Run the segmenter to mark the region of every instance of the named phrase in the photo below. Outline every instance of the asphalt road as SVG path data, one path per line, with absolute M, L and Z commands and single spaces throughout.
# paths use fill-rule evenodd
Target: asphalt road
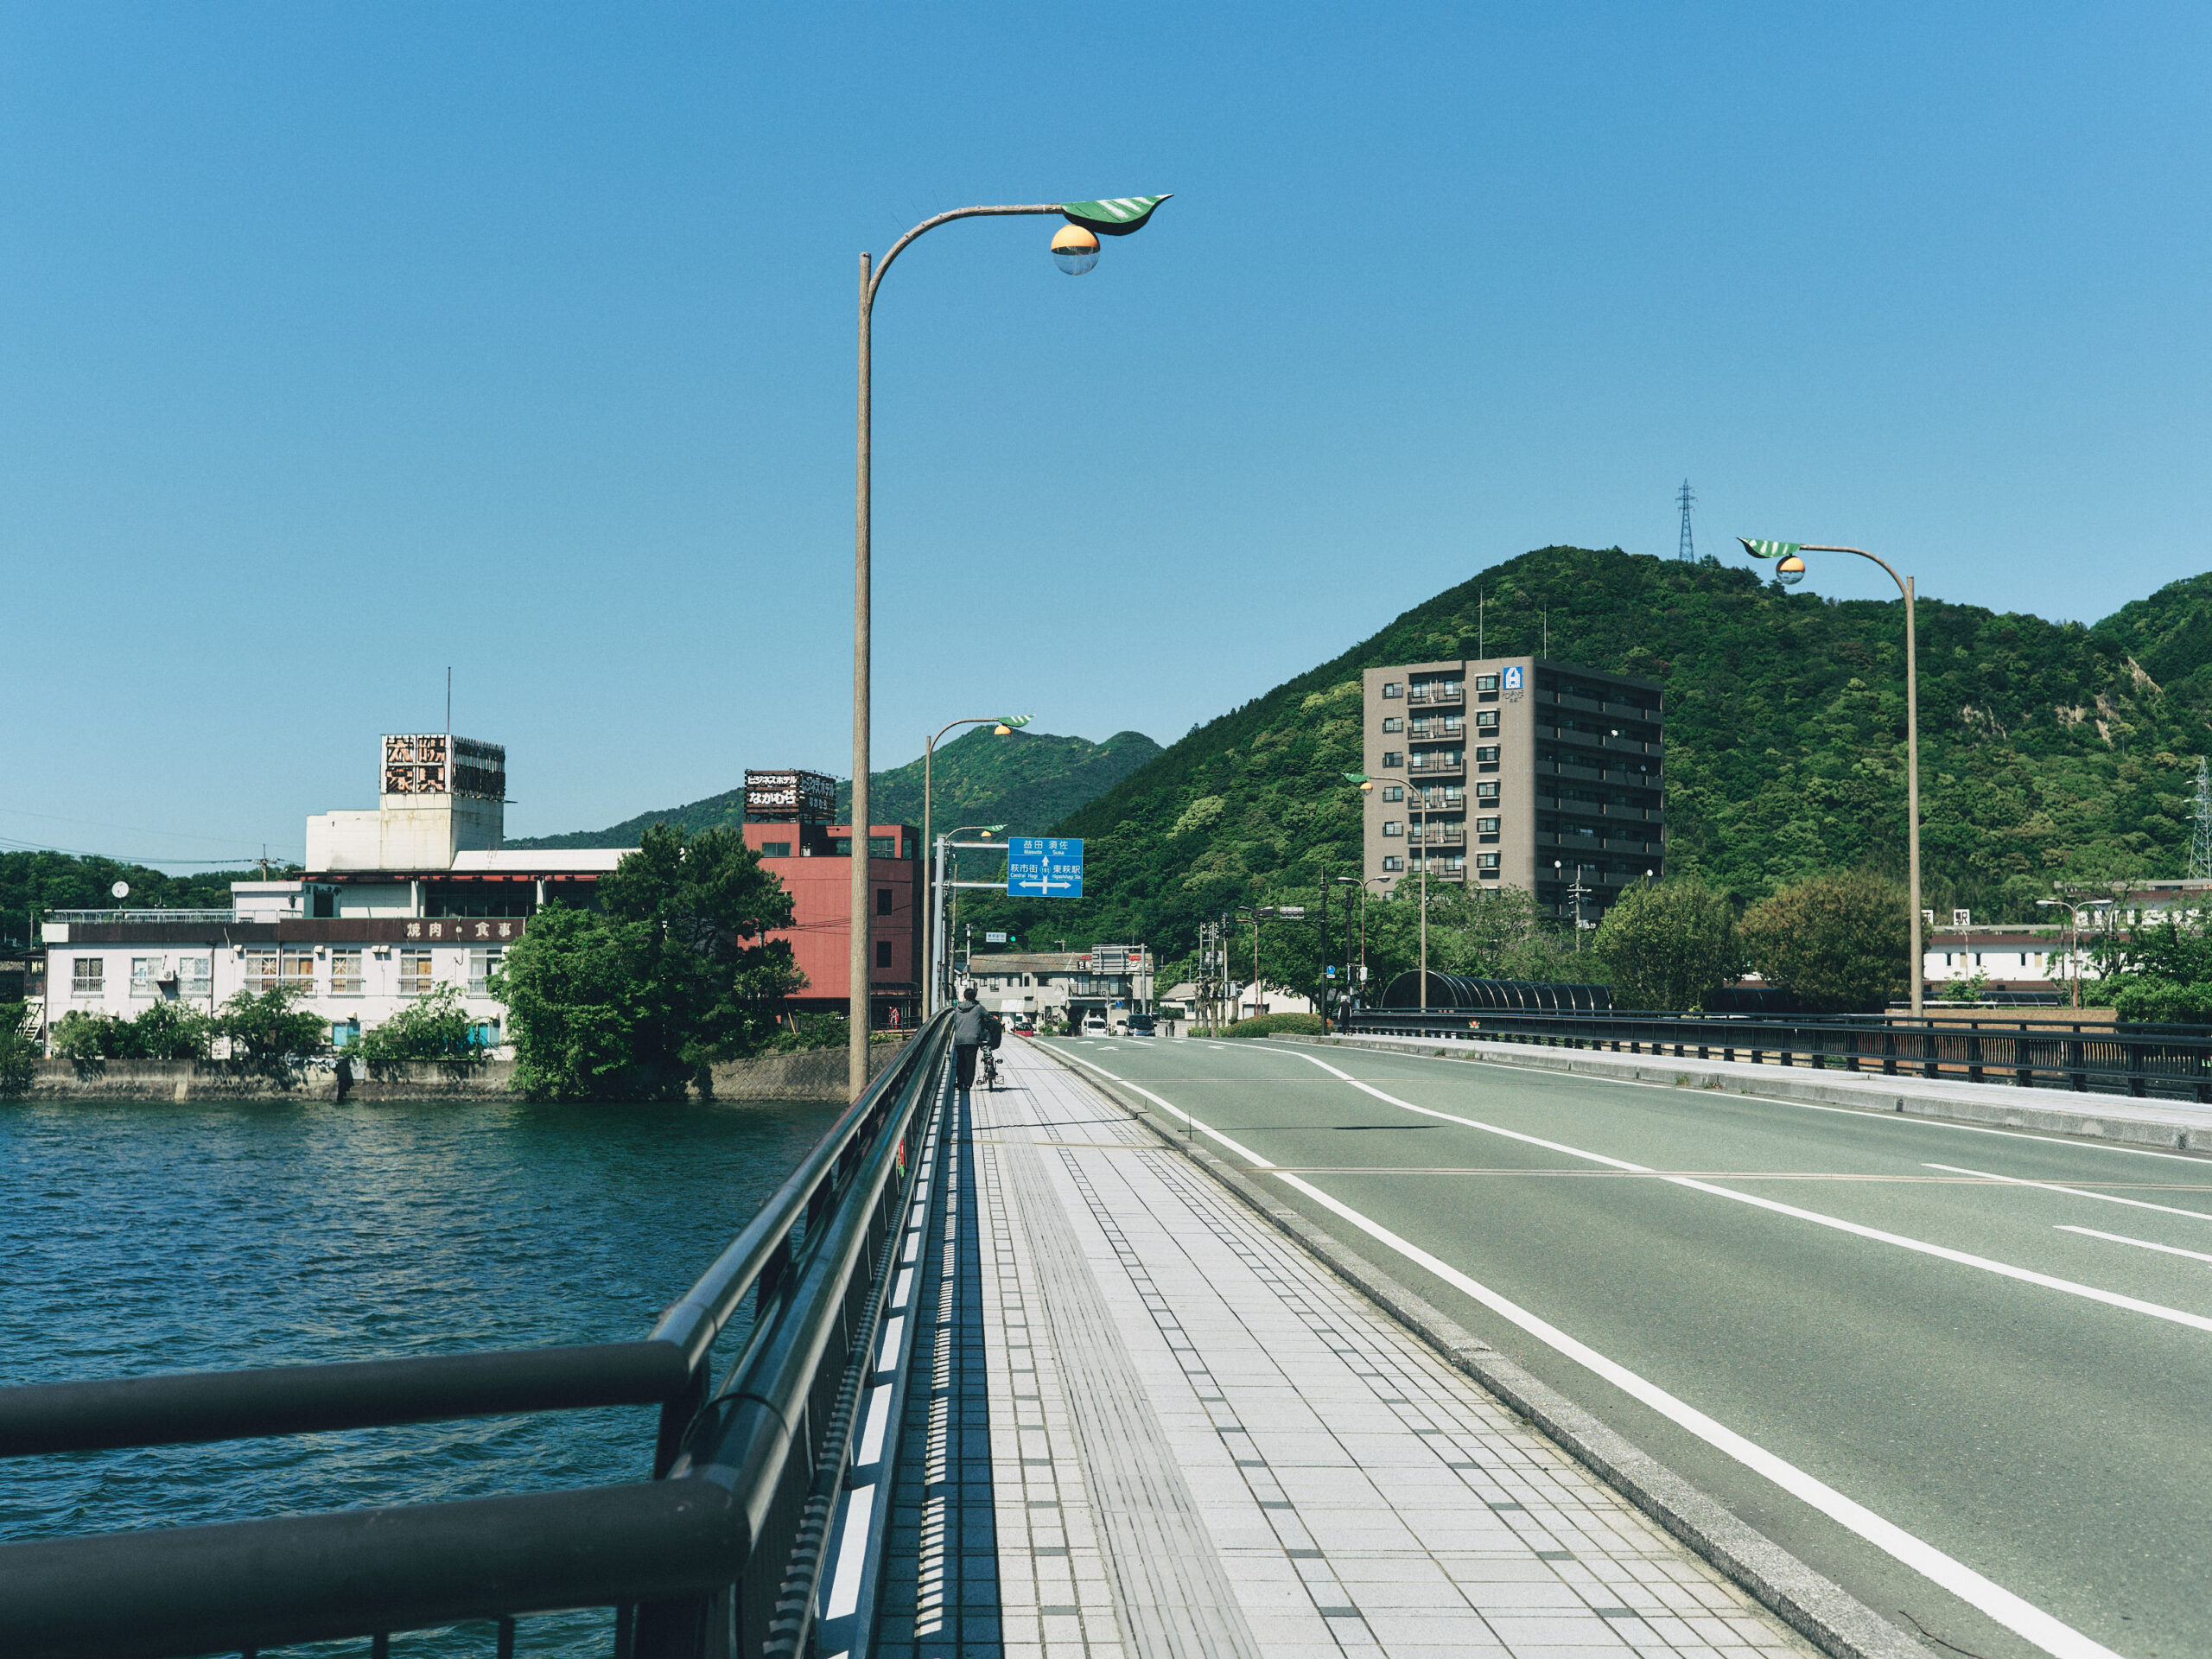
M 1198 1039 L 1055 1040 L 1047 1046 L 1154 1096 L 1132 1100 L 1181 1132 L 1178 1109 L 1314 1221 L 1900 1624 L 1969 1655 L 2173 1659 L 2212 1649 L 2212 1160 L 1915 1119 L 1359 1050 Z

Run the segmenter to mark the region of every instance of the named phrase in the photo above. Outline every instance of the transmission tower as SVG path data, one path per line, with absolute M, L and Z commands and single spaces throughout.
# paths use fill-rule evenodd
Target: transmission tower
M 2212 773 L 2204 757 L 2199 756 L 2196 775 L 2188 874 L 2192 880 L 2212 879 Z
M 1695 562 L 1692 522 L 1692 510 L 1696 499 L 1689 481 L 1685 478 L 1675 499 L 1681 512 L 1677 557 L 1680 562 Z

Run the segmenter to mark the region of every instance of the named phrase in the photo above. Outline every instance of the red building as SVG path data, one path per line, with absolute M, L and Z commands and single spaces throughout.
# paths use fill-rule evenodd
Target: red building
M 787 939 L 808 983 L 792 1002 L 800 1011 L 846 1012 L 849 996 L 849 925 L 851 831 L 849 825 L 783 821 L 747 823 L 741 827 L 747 845 L 756 850 L 792 896 L 796 913 L 793 927 L 770 936 Z M 912 825 L 873 825 L 869 848 L 872 1025 L 911 1027 L 919 1017 L 921 986 L 922 859 L 919 830 Z

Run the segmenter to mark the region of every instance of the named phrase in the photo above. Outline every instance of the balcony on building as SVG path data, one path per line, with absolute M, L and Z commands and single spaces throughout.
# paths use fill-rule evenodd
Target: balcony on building
M 1414 708 L 1463 708 L 1465 700 L 1464 683 L 1458 679 L 1413 683 L 1408 687 L 1407 702 Z

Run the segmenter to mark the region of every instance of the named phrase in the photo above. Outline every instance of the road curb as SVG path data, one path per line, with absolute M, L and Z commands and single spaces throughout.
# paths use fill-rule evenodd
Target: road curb
M 1917 1091 L 1913 1080 L 1878 1077 L 1792 1077 L 1782 1067 L 1652 1056 L 1630 1056 L 1465 1039 L 1373 1038 L 1363 1036 L 1319 1038 L 1275 1033 L 1266 1041 L 1397 1053 L 1510 1068 L 1679 1086 L 1763 1098 L 1827 1105 L 1880 1115 L 1892 1114 L 2200 1154 L 2212 1151 L 2212 1109 L 2129 1112 L 2118 1096 L 2065 1096 L 2111 1101 L 2109 1110 L 2074 1109 L 2019 1098 L 2033 1092 L 2003 1084 L 1957 1084 L 1987 1095 L 1980 1096 Z
M 1163 1145 L 1198 1165 L 1226 1190 L 1408 1330 L 1451 1364 L 1526 1419 L 1567 1453 L 1833 1659 L 1928 1659 L 1929 1649 L 1569 1400 L 1212 1154 L 1167 1132 L 1143 1107 L 1122 1097 L 1111 1082 L 1078 1069 L 1052 1049 L 1033 1046 L 1150 1129 Z

